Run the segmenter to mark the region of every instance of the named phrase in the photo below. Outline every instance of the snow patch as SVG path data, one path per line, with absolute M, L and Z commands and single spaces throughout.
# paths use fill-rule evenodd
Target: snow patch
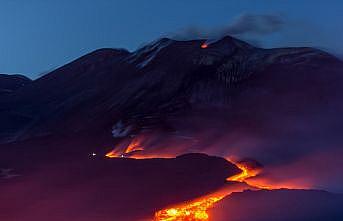
M 163 40 L 156 41 L 149 44 L 140 49 L 135 52 L 128 58 L 128 62 L 132 63 L 136 63 L 136 66 L 139 68 L 143 68 L 149 64 L 157 55 L 160 51 L 166 47 L 171 44 L 171 41 L 162 39 Z

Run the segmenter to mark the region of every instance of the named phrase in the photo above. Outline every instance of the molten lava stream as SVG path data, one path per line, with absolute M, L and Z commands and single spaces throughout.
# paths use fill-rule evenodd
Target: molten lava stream
M 228 185 L 222 189 L 214 193 L 186 203 L 181 204 L 168 208 L 166 208 L 156 212 L 154 215 L 154 221 L 209 221 L 209 216 L 207 212 L 216 203 L 233 192 L 240 192 L 247 189 L 275 189 L 270 186 L 264 185 L 257 182 L 249 182 L 249 178 L 255 177 L 261 172 L 261 168 L 255 167 L 246 162 L 235 162 L 231 160 L 227 160 L 238 167 L 242 172 L 228 178 L 227 177 L 227 181 L 235 182 Z M 106 157 L 113 158 L 122 157 L 139 159 L 152 158 L 156 157 L 141 155 L 140 154 L 144 149 L 142 145 L 140 140 L 134 139 L 125 147 L 123 152 L 115 149 L 110 152 L 106 154 Z
M 214 206 L 214 204 L 233 192 L 239 192 L 247 189 L 247 185 L 243 183 L 233 183 L 217 191 L 216 192 L 189 202 L 181 204 L 168 208 L 159 211 L 155 213 L 153 221 L 208 221 L 210 217 L 206 211 Z
M 259 181 L 254 182 L 248 179 L 257 176 L 261 172 L 261 168 L 250 165 L 246 162 L 235 162 L 228 159 L 228 161 L 237 166 L 242 172 L 226 179 L 232 183 L 215 193 L 214 193 L 186 203 L 181 204 L 155 212 L 153 221 L 207 221 L 210 219 L 207 211 L 214 206 L 214 204 L 221 200 L 233 192 L 241 192 L 247 189 L 273 189 L 286 188 L 283 186 L 278 186 L 263 184 Z M 162 156 L 149 156 L 138 154 L 144 150 L 139 140 L 133 140 L 124 150 L 124 152 L 113 150 L 105 155 L 106 157 L 113 158 L 121 157 L 130 158 L 141 159 L 161 157 Z
M 154 220 L 157 221 L 189 221 L 208 220 L 209 217 L 207 213 L 207 209 L 213 206 L 213 204 L 222 199 L 225 196 L 221 196 L 219 197 L 210 197 L 197 201 L 196 201 L 184 206 L 176 207 L 163 210 L 157 212 L 156 211 Z
M 233 163 L 242 171 L 241 173 L 228 178 L 226 179 L 229 181 L 235 181 L 240 183 L 240 185 L 236 184 L 231 184 L 227 187 L 217 192 L 193 201 L 188 203 L 183 204 L 179 206 L 172 207 L 161 210 L 155 213 L 154 217 L 154 221 L 209 221 L 209 216 L 207 212 L 214 204 L 233 192 L 239 192 L 249 188 L 249 186 L 245 185 L 245 180 L 250 177 L 256 176 L 259 171 L 250 169 L 249 167 L 243 164 Z

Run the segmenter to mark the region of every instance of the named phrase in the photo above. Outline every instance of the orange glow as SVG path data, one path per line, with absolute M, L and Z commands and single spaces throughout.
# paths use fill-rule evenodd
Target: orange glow
M 209 221 L 209 216 L 207 210 L 213 207 L 215 203 L 219 201 L 232 192 L 225 191 L 227 192 L 221 192 L 214 195 L 210 195 L 203 198 L 181 206 L 164 209 L 159 211 L 155 213 L 154 221 Z M 228 181 L 244 182 L 247 178 L 255 176 L 260 172 L 256 169 L 252 169 L 248 167 L 248 166 L 244 164 L 234 163 L 240 170 L 241 168 L 241 173 L 238 174 L 231 177 L 227 178 Z
M 248 178 L 253 177 L 259 174 L 259 170 L 254 169 L 250 169 L 247 165 L 237 163 L 233 163 L 242 171 L 241 173 L 228 178 L 228 181 L 234 181 L 243 182 Z
M 312 185 L 304 180 L 297 180 L 279 181 L 275 181 L 271 179 L 257 177 L 244 182 L 248 183 L 251 186 L 253 186 L 260 189 L 267 189 L 271 190 L 276 189 L 308 189 L 312 188 Z
M 133 140 L 130 144 L 126 149 L 124 153 L 126 153 L 126 154 L 136 151 L 140 151 L 145 149 L 142 146 L 141 148 L 141 144 L 139 140 Z
M 139 139 L 135 139 L 130 142 L 130 143 L 125 149 L 123 152 L 121 152 L 115 149 L 106 154 L 105 156 L 110 158 L 121 157 L 126 157 L 135 152 L 139 151 L 143 151 L 144 149 L 141 144 L 141 141 Z
M 181 204 L 168 208 L 166 208 L 155 213 L 153 221 L 209 221 L 210 217 L 207 211 L 215 205 L 215 204 L 226 196 L 234 192 L 240 192 L 250 187 L 245 184 L 241 183 L 231 183 L 227 185 L 211 194 L 196 199 L 192 201 Z
M 201 48 L 205 49 L 206 48 L 208 47 L 208 44 L 204 43 L 202 45 L 201 43 Z
M 120 156 L 113 150 L 109 152 L 105 155 L 105 156 L 109 158 L 113 158 L 118 157 Z
M 202 199 L 198 201 L 192 202 L 188 204 L 179 207 L 175 207 L 162 210 L 156 212 L 154 217 L 154 221 L 207 221 L 209 218 L 207 211 L 210 208 L 217 202 L 222 199 L 225 195 L 221 195 L 223 196 L 214 196 Z
M 224 191 L 219 191 L 205 196 L 189 202 L 167 208 L 157 211 L 154 215 L 153 221 L 209 221 L 210 217 L 209 218 L 208 210 L 214 206 L 219 201 L 233 192 L 242 191 L 248 189 L 266 189 L 270 190 L 275 189 L 297 187 L 294 185 L 288 184 L 284 185 L 268 182 L 268 180 L 262 179 L 258 176 L 261 172 L 261 168 L 251 165 L 247 162 L 236 162 L 227 158 L 227 160 L 236 166 L 241 170 L 241 173 L 235 175 L 227 178 L 227 181 L 236 182 L 236 184 L 229 183 L 231 187 L 225 187 Z M 145 154 L 140 156 L 141 153 L 135 154 L 138 151 L 144 150 L 139 140 L 133 140 L 126 148 L 124 152 L 120 153 L 114 150 L 105 155 L 108 157 L 128 157 L 137 159 L 158 158 L 162 157 L 159 155 L 153 155 L 149 156 Z M 233 186 L 238 184 L 242 186 L 238 188 Z M 165 158 L 170 158 L 170 156 L 165 156 Z
M 274 182 L 265 178 L 260 178 L 258 175 L 260 174 L 261 170 L 260 168 L 252 168 L 248 165 L 244 163 L 232 162 L 231 160 L 227 160 L 234 164 L 240 169 L 243 171 L 241 173 L 228 178 L 227 180 L 229 181 L 233 181 L 244 182 L 250 186 L 259 189 L 263 189 L 272 190 L 285 188 L 292 189 L 303 189 L 310 188 L 310 186 L 308 185 L 303 184 L 299 185 L 298 182 L 289 182 L 285 183 L 285 182 L 280 183 Z
M 248 165 L 245 163 L 234 162 L 230 160 L 227 160 L 236 166 L 242 171 L 241 173 L 228 178 L 227 180 L 230 181 L 246 182 L 248 178 L 254 177 L 258 175 L 261 171 L 261 169 L 257 168 L 253 168 Z
M 232 163 L 236 165 L 242 171 L 241 173 L 228 178 L 227 180 L 230 181 L 244 182 L 252 187 L 254 187 L 260 189 L 269 189 L 267 190 L 278 189 L 273 186 L 270 186 L 265 184 L 261 184 L 257 182 L 252 182 L 248 179 L 254 177 L 255 177 L 262 171 L 258 168 L 252 168 L 247 165 L 248 164 L 235 162 L 229 161 Z

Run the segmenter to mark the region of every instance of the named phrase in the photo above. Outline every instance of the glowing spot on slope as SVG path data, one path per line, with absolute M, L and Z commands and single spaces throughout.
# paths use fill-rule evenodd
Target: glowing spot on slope
M 202 44 L 201 45 L 202 50 L 203 49 L 208 48 L 208 44 L 204 43 Z
M 130 157 L 130 155 L 134 153 L 139 151 L 143 151 L 144 149 L 141 143 L 141 140 L 139 139 L 135 139 L 130 142 L 130 143 L 125 149 L 123 152 L 120 152 L 115 149 L 106 154 L 105 156 L 110 158 L 121 157 Z

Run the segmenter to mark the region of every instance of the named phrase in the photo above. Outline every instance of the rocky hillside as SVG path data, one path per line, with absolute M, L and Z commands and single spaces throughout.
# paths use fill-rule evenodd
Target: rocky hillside
M 4 74 L 0 74 L 0 95 L 3 94 L 10 93 L 30 83 L 31 81 L 30 79 L 22 75 L 14 74 L 15 75 Z
M 258 113 L 260 108 L 268 106 L 272 112 L 279 107 L 281 112 L 299 108 L 303 111 L 318 105 L 328 105 L 329 100 L 334 99 L 342 94 L 341 85 L 343 78 L 341 72 L 343 65 L 340 60 L 322 51 L 311 48 L 293 48 L 265 49 L 257 48 L 232 37 L 226 37 L 203 48 L 201 46 L 207 40 L 177 41 L 164 38 L 147 45 L 132 53 L 122 49 L 100 49 L 84 56 L 36 80 L 5 97 L 0 99 L 1 108 L 0 115 L 0 139 L 3 143 L 54 134 L 65 134 L 85 132 L 111 134 L 112 128 L 119 122 L 134 129 L 134 133 L 138 133 L 145 127 L 152 124 L 159 126 L 169 116 L 182 111 L 189 111 L 199 108 L 219 107 L 222 111 L 226 108 L 239 107 L 238 112 L 249 110 Z M 232 109 L 232 115 L 237 111 Z M 309 97 L 314 98 L 310 102 Z M 148 115 L 150 120 L 145 119 Z

